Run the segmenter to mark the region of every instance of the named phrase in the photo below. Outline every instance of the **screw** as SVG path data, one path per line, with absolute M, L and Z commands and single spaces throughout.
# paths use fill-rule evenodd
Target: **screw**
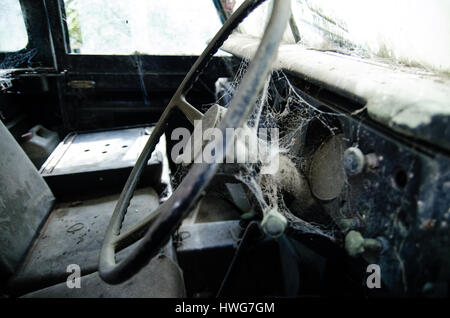
M 373 251 L 380 252 L 383 248 L 382 244 L 378 239 L 374 239 L 370 238 L 367 239 L 362 236 L 360 232 L 353 230 L 346 234 L 345 241 L 345 248 L 349 255 L 355 257 L 367 251 Z
M 365 167 L 372 169 L 377 168 L 379 164 L 379 160 L 376 154 L 372 153 L 364 155 L 360 149 L 356 147 L 351 147 L 346 149 L 344 153 L 344 166 L 345 170 L 348 175 L 353 176 L 359 174 L 363 171 Z

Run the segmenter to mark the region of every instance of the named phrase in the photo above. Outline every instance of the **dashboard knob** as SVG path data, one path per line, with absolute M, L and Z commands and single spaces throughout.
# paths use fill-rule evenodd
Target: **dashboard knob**
M 355 147 L 350 147 L 344 151 L 344 168 L 347 174 L 351 176 L 353 176 L 359 174 L 363 171 L 365 164 L 365 157 L 361 150 L 359 148 Z

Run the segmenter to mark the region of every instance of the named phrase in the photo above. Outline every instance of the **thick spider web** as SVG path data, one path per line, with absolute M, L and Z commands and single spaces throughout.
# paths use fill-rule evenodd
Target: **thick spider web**
M 305 158 L 299 154 L 298 140 L 302 133 L 302 129 L 312 120 L 319 120 L 329 131 L 330 135 L 338 134 L 338 129 L 330 123 L 330 117 L 342 115 L 321 110 L 317 106 L 305 100 L 301 93 L 290 82 L 287 75 L 282 71 L 274 71 L 265 82 L 264 89 L 256 101 L 255 110 L 250 116 L 247 125 L 257 136 L 260 128 L 270 129 L 279 128 L 279 140 L 268 140 L 269 154 L 265 162 L 239 164 L 239 168 L 234 174 L 235 178 L 240 181 L 248 188 L 254 208 L 264 214 L 273 209 L 284 215 L 288 221 L 290 229 L 304 233 L 318 234 L 334 240 L 335 227 L 304 220 L 289 209 L 284 199 L 286 189 L 301 192 L 307 190 L 301 188 L 307 186 L 303 174 L 305 170 Z M 242 60 L 235 73 L 233 80 L 228 82 L 226 93 L 216 100 L 214 104 L 220 104 L 228 106 L 224 99 L 229 101 L 237 89 L 249 65 L 249 61 Z M 265 165 L 270 164 L 270 159 L 277 155 L 281 156 L 279 170 L 287 172 L 282 175 L 261 174 L 261 170 Z M 174 174 L 172 180 L 175 185 L 179 184 L 189 168 L 180 165 Z M 201 107 L 201 111 L 206 111 L 212 104 L 206 104 Z

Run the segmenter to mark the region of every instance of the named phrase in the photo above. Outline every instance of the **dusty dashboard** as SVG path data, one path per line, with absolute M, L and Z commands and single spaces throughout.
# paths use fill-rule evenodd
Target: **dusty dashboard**
M 290 220 L 294 230 L 326 237 L 342 248 L 351 258 L 364 260 L 364 265 L 360 265 L 358 281 L 361 286 L 372 285 L 369 292 L 377 295 L 448 296 L 449 262 L 450 172 L 448 137 L 448 116 L 444 97 L 449 95 L 448 86 L 432 77 L 403 74 L 397 70 L 393 74 L 381 75 L 386 69 L 366 61 L 347 61 L 336 53 L 301 52 L 292 46 L 281 46 L 277 64 L 280 70 L 273 73 L 268 91 L 269 108 L 261 121 L 263 125 L 280 128 L 280 143 L 292 162 L 283 166 L 289 173 L 281 174 L 282 182 L 278 181 L 279 191 L 276 200 L 294 216 Z M 251 56 L 253 40 L 237 35 L 224 45 L 229 51 L 244 58 Z M 378 275 L 382 284 L 377 286 L 371 274 Z M 439 94 L 427 95 L 433 89 L 440 90 Z M 361 72 L 372 75 L 361 80 Z M 314 56 L 315 62 L 306 58 Z M 363 64 L 358 71 L 358 63 Z

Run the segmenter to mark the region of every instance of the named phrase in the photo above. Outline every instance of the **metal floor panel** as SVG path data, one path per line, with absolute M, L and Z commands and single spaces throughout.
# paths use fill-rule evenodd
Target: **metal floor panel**
M 134 128 L 84 133 L 71 133 L 61 142 L 48 160 L 46 161 L 41 169 L 42 176 L 79 173 L 93 171 L 115 169 L 134 166 L 136 161 L 152 131 L 154 127 L 141 127 Z M 155 152 L 149 162 L 158 161 L 159 158 L 155 158 L 156 154 Z
M 182 271 L 178 266 L 170 257 L 161 254 L 151 260 L 149 264 L 127 281 L 117 285 L 110 285 L 102 281 L 97 272 L 84 276 L 80 277 L 80 288 L 68 288 L 65 282 L 30 293 L 23 296 L 25 298 L 178 298 L 186 296 Z
M 113 193 L 122 189 L 139 155 L 143 149 L 154 127 L 138 127 L 94 132 L 71 133 L 61 142 L 42 166 L 40 172 L 57 198 L 77 196 L 81 194 L 89 194 L 101 190 Z M 165 151 L 165 141 L 162 137 L 142 174 L 141 184 L 154 187 L 158 191 L 162 191 L 158 184 L 161 180 L 162 163 Z
M 14 294 L 21 294 L 53 285 L 58 283 L 65 282 L 69 274 L 66 270 L 68 265 L 75 264 L 80 265 L 82 276 L 97 271 L 99 254 L 106 230 L 108 224 L 118 198 L 119 194 L 83 201 L 59 203 L 55 207 L 40 234 L 34 244 L 21 268 L 9 284 Z M 125 218 L 123 227 L 124 231 L 141 220 L 155 210 L 159 203 L 159 197 L 153 188 L 144 188 L 136 190 Z M 133 245 L 117 254 L 118 261 L 130 252 L 135 245 Z

